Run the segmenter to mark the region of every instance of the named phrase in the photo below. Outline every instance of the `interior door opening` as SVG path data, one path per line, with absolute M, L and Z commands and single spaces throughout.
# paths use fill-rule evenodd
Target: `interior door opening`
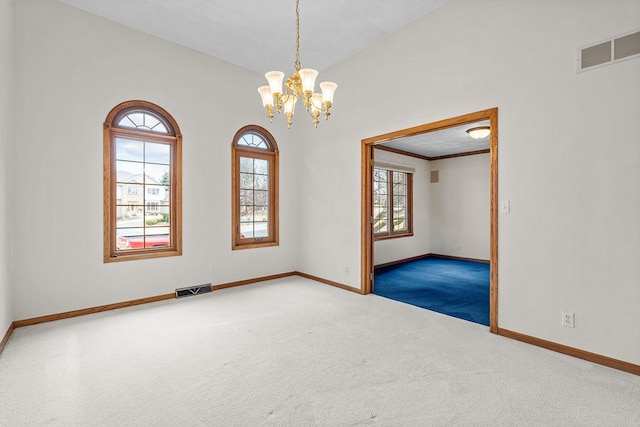
M 376 171 L 380 176 L 380 170 L 376 168 L 374 152 L 380 149 L 404 156 L 411 156 L 426 160 L 433 160 L 487 153 L 489 158 L 489 251 L 489 330 L 496 334 L 498 330 L 498 309 L 497 305 L 498 277 L 497 270 L 498 266 L 497 217 L 498 210 L 497 189 L 498 180 L 497 159 L 498 129 L 497 108 L 493 108 L 380 135 L 362 140 L 362 272 L 361 293 L 366 294 L 372 292 L 374 284 L 374 230 L 379 239 L 381 229 L 393 234 L 394 221 L 393 216 L 399 216 L 395 222 L 404 225 L 402 211 L 394 212 L 403 203 L 394 203 L 390 209 L 381 216 L 380 194 L 373 195 L 374 178 Z M 463 138 L 456 142 L 454 137 L 446 141 L 436 141 L 435 135 L 453 135 L 458 129 L 490 127 L 490 133 L 484 145 L 470 145 L 465 143 Z

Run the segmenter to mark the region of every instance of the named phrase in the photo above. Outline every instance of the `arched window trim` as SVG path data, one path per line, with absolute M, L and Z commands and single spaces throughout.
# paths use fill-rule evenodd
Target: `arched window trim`
M 265 129 L 256 125 L 247 125 L 236 132 L 232 144 L 232 250 L 255 248 L 279 245 L 279 150 L 274 137 Z M 262 238 L 247 238 L 242 236 L 240 230 L 240 157 L 249 157 L 269 161 L 269 236 Z M 248 133 L 254 133 L 261 137 L 268 145 L 267 149 L 237 144 L 241 137 Z
M 178 125 L 174 118 L 163 108 L 148 101 L 134 100 L 120 103 L 110 111 L 105 120 L 103 134 L 103 151 L 104 163 L 103 167 L 104 183 L 104 263 L 131 260 L 182 255 L 182 136 Z M 170 246 L 146 248 L 131 250 L 117 250 L 116 221 L 116 185 L 115 140 L 116 136 L 123 136 L 133 139 L 161 142 L 169 144 L 171 153 L 170 178 Z M 134 112 L 146 112 L 161 120 L 170 133 L 164 133 L 118 126 L 119 120 L 126 115 Z

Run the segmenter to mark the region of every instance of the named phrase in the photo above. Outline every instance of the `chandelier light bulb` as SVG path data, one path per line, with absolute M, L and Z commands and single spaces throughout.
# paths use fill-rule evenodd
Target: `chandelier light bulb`
M 304 92 L 308 92 L 313 93 L 315 85 L 315 81 L 318 74 L 318 71 L 308 68 L 299 70 L 299 74 L 302 80 L 302 88 Z
M 284 110 L 285 114 L 291 114 L 293 115 L 295 111 L 295 105 L 297 101 L 297 97 L 295 96 L 290 96 L 285 100 L 284 105 Z
M 318 93 L 314 93 L 312 96 L 311 103 L 311 110 L 312 114 L 318 113 L 319 114 L 320 113 L 322 108 L 323 100 L 322 94 Z
M 273 105 L 274 100 L 273 95 L 271 91 L 270 86 L 266 85 L 259 88 L 258 87 L 258 92 L 260 93 L 263 105 L 263 107 L 267 107 L 269 105 Z
M 283 84 L 284 73 L 279 71 L 271 71 L 267 73 L 266 72 L 265 76 L 269 84 L 270 89 L 272 94 L 282 94 L 283 92 L 282 88 Z
M 323 101 L 324 102 L 334 103 L 333 102 L 333 100 L 336 88 L 337 88 L 337 84 L 333 82 L 323 82 L 319 84 L 322 91 Z

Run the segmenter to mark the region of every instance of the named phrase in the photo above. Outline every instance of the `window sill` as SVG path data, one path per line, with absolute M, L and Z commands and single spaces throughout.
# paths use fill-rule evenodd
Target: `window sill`
M 261 242 L 241 244 L 237 244 L 233 246 L 232 245 L 232 250 L 236 250 L 249 249 L 267 247 L 279 246 L 279 244 L 276 240 L 275 242 L 271 241 L 272 242 Z
M 398 238 L 408 237 L 412 237 L 414 234 L 411 232 L 407 233 L 388 234 L 382 235 L 374 235 L 374 241 L 386 240 Z
M 125 261 L 131 261 L 145 259 L 149 259 L 165 257 L 178 256 L 182 256 L 182 251 L 177 249 L 173 250 L 168 250 L 152 252 L 136 253 L 122 253 L 115 256 L 110 256 L 109 254 L 105 254 L 104 263 L 120 262 Z

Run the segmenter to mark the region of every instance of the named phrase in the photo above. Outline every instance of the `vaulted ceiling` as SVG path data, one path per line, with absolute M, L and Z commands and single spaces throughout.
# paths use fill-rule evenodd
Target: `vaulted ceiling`
M 222 59 L 260 73 L 272 70 L 281 70 L 288 74 L 292 70 L 295 57 L 295 0 L 58 0 L 61 2 Z M 444 4 L 445 0 L 300 0 L 301 60 L 303 68 L 314 68 L 321 71 L 345 59 Z
M 295 57 L 295 0 L 62 0 L 58 1 L 120 23 L 133 28 L 199 51 L 260 73 L 280 69 L 287 75 L 292 74 Z M 300 0 L 300 45 L 302 67 L 315 68 L 322 71 L 344 60 L 443 5 L 448 0 Z M 420 154 L 429 157 L 479 150 L 488 148 L 488 138 L 484 141 L 473 140 L 465 133 L 466 127 L 459 127 L 386 142 L 387 146 Z M 339 91 L 336 96 L 339 103 Z

